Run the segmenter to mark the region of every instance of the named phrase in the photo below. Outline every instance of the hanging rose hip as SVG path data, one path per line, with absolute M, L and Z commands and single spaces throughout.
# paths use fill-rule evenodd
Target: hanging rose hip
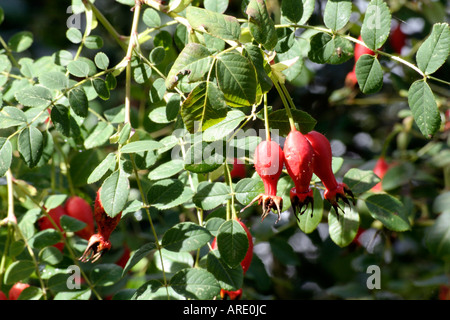
M 302 133 L 296 130 L 292 130 L 286 138 L 283 150 L 284 154 L 284 163 L 289 174 L 295 185 L 290 191 L 290 200 L 295 214 L 298 219 L 297 213 L 303 214 L 310 203 L 313 209 L 313 192 L 310 186 L 311 179 L 313 174 L 313 170 L 314 150 L 308 141 Z
M 353 198 L 353 203 L 355 203 L 353 194 L 348 186 L 344 183 L 338 183 L 332 170 L 332 153 L 331 146 L 328 139 L 322 134 L 316 131 L 312 131 L 305 135 L 305 137 L 310 143 L 314 151 L 314 155 L 313 172 L 319 177 L 326 189 L 323 197 L 330 202 L 337 213 L 338 209 L 343 209 L 339 207 L 338 200 L 342 199 L 346 204 L 350 204 L 347 195 Z
M 277 184 L 283 168 L 284 159 L 284 155 L 283 151 L 277 142 L 271 140 L 267 140 L 262 142 L 256 147 L 254 157 L 254 165 L 256 171 L 263 181 L 265 192 L 264 194 L 260 194 L 251 201 L 250 204 L 241 210 L 242 211 L 253 204 L 256 200 L 262 207 L 262 221 L 268 215 L 271 210 L 276 210 L 278 215 L 277 223 L 281 216 L 282 198 L 276 195 L 277 193 Z
M 109 240 L 111 234 L 118 224 L 121 218 L 121 213 L 112 218 L 106 213 L 100 199 L 100 195 L 101 187 L 97 192 L 97 194 L 94 206 L 94 217 L 98 227 L 97 233 L 92 235 L 89 240 L 87 247 L 79 261 L 85 262 L 89 261 L 94 262 L 98 260 L 104 252 L 109 250 L 111 247 L 111 243 Z

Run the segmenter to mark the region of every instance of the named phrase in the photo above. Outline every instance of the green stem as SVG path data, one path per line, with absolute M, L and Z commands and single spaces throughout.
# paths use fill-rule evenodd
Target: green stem
M 143 204 L 143 208 L 145 209 L 147 216 L 149 220 L 151 231 L 155 240 L 155 244 L 160 256 L 160 261 L 161 265 L 164 284 L 166 290 L 167 298 L 170 299 L 168 288 L 168 284 L 164 266 L 164 263 L 162 253 L 162 247 L 159 242 L 157 233 L 153 223 L 149 209 L 149 205 L 147 202 L 140 179 L 136 165 L 134 160 L 134 156 L 132 156 L 131 161 L 133 168 L 134 174 L 136 178 L 136 182 L 142 199 Z
M 235 197 L 232 179 L 230 170 L 228 164 L 225 159 L 224 168 L 225 166 L 225 176 L 230 188 L 230 191 L 231 199 L 229 200 L 231 209 L 231 218 L 236 219 L 237 219 L 237 215 L 235 207 L 235 203 L 234 199 Z M 227 219 L 229 218 L 228 216 Z
M 267 94 L 264 94 L 264 117 L 266 136 L 266 140 L 269 141 L 271 140 L 269 123 L 268 106 L 267 98 Z
M 289 120 L 291 131 L 295 131 L 296 130 L 295 123 L 293 116 L 290 109 L 289 104 L 280 85 L 278 81 L 278 79 L 273 76 L 271 78 L 281 98 L 287 114 Z

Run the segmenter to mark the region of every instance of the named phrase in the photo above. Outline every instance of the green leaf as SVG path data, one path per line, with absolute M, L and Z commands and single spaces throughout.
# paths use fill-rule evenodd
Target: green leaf
M 7 171 L 10 167 L 12 160 L 12 146 L 9 140 L 5 138 L 1 137 L 0 138 L 0 177 L 3 177 L 6 173 Z
M 301 1 L 297 0 L 283 0 L 281 3 L 281 8 L 282 18 L 287 19 L 289 22 L 299 24 L 305 24 L 309 19 L 313 13 L 315 4 L 315 0 L 303 0 Z
M 52 95 L 49 89 L 39 85 L 28 87 L 19 91 L 15 95 L 16 100 L 25 106 L 30 107 L 42 108 L 43 109 L 49 106 L 52 100 Z
M 280 109 L 273 112 L 269 114 L 269 124 L 272 130 L 275 129 L 279 130 L 278 134 L 282 136 L 286 136 L 290 131 L 290 126 L 288 118 L 285 109 Z M 291 112 L 294 119 L 296 129 L 305 134 L 314 129 L 317 121 L 311 116 L 307 113 L 301 110 L 293 109 Z
M 151 8 L 146 8 L 143 13 L 142 18 L 142 20 L 147 27 L 152 28 L 159 27 L 161 24 L 161 19 L 158 12 L 155 9 Z
M 272 50 L 276 45 L 278 40 L 277 33 L 275 28 L 274 23 L 270 17 L 264 0 L 251 0 L 247 7 L 246 12 L 249 17 L 249 21 L 248 23 L 250 31 L 256 42 L 260 43 L 268 50 Z
M 195 29 L 201 31 L 205 31 L 211 35 L 224 40 L 239 40 L 240 32 L 240 25 L 238 21 L 235 17 L 199 8 L 193 6 L 189 6 L 186 10 L 186 17 L 190 25 Z
M 106 83 L 103 79 L 97 78 L 96 78 L 92 80 L 92 84 L 94 88 L 95 91 L 102 100 L 108 100 L 110 96 L 110 92 L 108 87 Z
M 174 88 L 178 82 L 180 77 L 187 74 L 188 82 L 195 82 L 201 80 L 210 68 L 211 62 L 212 60 L 210 51 L 203 45 L 195 43 L 190 43 L 185 46 L 176 59 L 167 76 L 165 83 L 167 88 L 170 90 Z
M 160 210 L 166 210 L 183 204 L 187 202 L 191 199 L 193 195 L 193 191 L 189 188 L 184 186 L 184 185 L 180 180 L 172 179 L 166 179 L 155 182 L 151 187 L 148 192 L 147 196 L 149 203 L 156 208 Z
M 62 241 L 60 232 L 54 229 L 46 229 L 36 233 L 30 240 L 30 242 L 34 248 L 41 249 L 45 247 L 54 245 Z
M 389 9 L 386 3 L 382 0 L 372 0 L 366 10 L 365 15 L 361 29 L 361 36 L 364 42 L 370 49 L 375 50 L 381 48 L 389 36 L 391 24 L 391 14 Z
M 94 183 L 100 180 L 108 171 L 109 170 L 114 170 L 115 165 L 116 161 L 116 155 L 113 153 L 109 153 L 101 162 L 90 174 L 87 180 L 87 183 L 90 184 Z
M 79 77 L 83 78 L 88 76 L 90 71 L 89 65 L 85 62 L 80 60 L 75 60 L 70 62 L 67 66 L 67 69 L 69 73 L 77 77 Z
M 196 250 L 199 249 L 205 245 L 210 241 L 212 236 L 207 229 L 192 222 L 183 222 L 177 224 L 173 227 L 166 231 L 161 242 L 163 247 L 168 250 L 173 251 L 179 251 L 183 252 Z
M 258 80 L 258 94 L 263 94 L 267 92 L 272 88 L 273 84 L 264 67 L 265 62 L 261 48 L 253 44 L 246 44 L 245 47 L 245 55 L 252 63 L 256 71 Z
M 156 247 L 155 243 L 151 242 L 152 243 L 147 243 L 142 246 L 131 254 L 123 270 L 122 276 L 126 275 L 132 268 L 134 266 L 140 261 L 147 256 L 154 250 L 156 249 Z
M 341 37 L 337 35 L 333 36 L 325 33 L 316 33 L 311 39 L 310 43 L 311 49 L 308 54 L 309 59 L 315 63 L 324 64 L 326 63 L 331 64 L 339 64 L 343 63 L 353 57 L 353 52 L 354 48 L 350 41 Z
M 427 228 L 425 238 L 425 243 L 429 251 L 433 254 L 441 257 L 445 257 L 450 255 L 450 212 L 444 212 L 439 215 L 432 226 Z
M 33 42 L 33 35 L 31 32 L 27 31 L 22 31 L 15 34 L 10 38 L 8 42 L 8 46 L 11 51 L 20 53 L 30 48 Z
M 106 70 L 108 68 L 109 64 L 109 58 L 106 54 L 102 52 L 99 52 L 95 55 L 94 60 L 94 61 L 97 67 L 102 70 Z
M 236 53 L 224 53 L 217 57 L 216 71 L 216 75 L 219 86 L 223 93 L 229 105 L 235 107 L 250 106 L 254 104 L 256 99 L 257 81 L 255 68 L 248 58 Z
M 169 178 L 177 174 L 184 169 L 184 161 L 181 159 L 174 159 L 163 163 L 154 169 L 149 172 L 148 177 L 151 180 L 159 180 Z
M 428 138 L 434 135 L 439 130 L 441 122 L 441 119 L 437 104 L 431 89 L 425 80 L 416 80 L 410 87 L 408 93 L 408 102 L 415 121 L 423 135 Z
M 219 182 L 211 182 L 203 181 L 198 185 L 197 192 L 193 197 L 193 201 L 196 205 L 204 210 L 211 210 L 221 205 L 224 205 L 230 197 L 230 191 L 227 185 L 223 183 Z
M 69 109 L 63 105 L 57 105 L 53 106 L 50 116 L 53 124 L 58 131 L 64 135 L 64 136 L 69 137 L 71 136 L 71 124 L 69 112 Z
M 87 118 L 89 105 L 87 96 L 84 90 L 82 89 L 74 89 L 69 92 L 68 97 L 69 103 L 74 112 L 79 116 L 85 118 L 86 116 Z
M 98 165 L 104 158 L 104 154 L 96 149 L 89 149 L 89 150 L 78 152 L 70 159 L 70 175 L 74 186 L 82 186 L 86 184 L 88 178 L 91 173 Z
M 249 247 L 249 243 L 247 235 L 245 230 L 239 222 L 238 220 L 232 219 L 224 222 L 219 229 L 216 239 L 217 239 L 217 245 L 220 255 L 225 263 L 232 268 L 237 266 L 241 263 L 245 256 Z
M 102 187 L 100 193 L 100 198 L 104 208 L 107 215 L 113 218 L 120 213 L 124 208 L 127 202 L 130 189 L 129 181 L 127 175 L 121 170 L 116 170 L 103 182 Z
M 345 206 L 344 211 L 345 213 L 341 215 L 336 214 L 334 210 L 330 211 L 328 217 L 329 229 L 330 237 L 334 243 L 341 247 L 344 247 L 348 245 L 352 242 L 356 235 L 359 227 L 360 219 L 359 215 L 353 207 Z
M 339 30 L 345 27 L 345 26 L 349 20 L 351 14 L 352 8 L 352 2 L 349 0 L 329 0 L 326 4 L 324 14 L 324 22 L 327 27 L 335 31 Z
M 254 198 L 260 194 L 265 192 L 264 188 L 264 184 L 260 178 L 245 178 L 238 181 L 235 187 L 235 194 L 236 200 L 240 203 L 245 206 L 249 204 Z
M 170 273 L 175 273 L 183 269 L 188 268 L 194 265 L 194 260 L 193 256 L 191 252 L 180 252 L 170 251 L 163 248 L 159 251 L 155 251 L 154 258 L 155 264 L 158 269 L 162 271 L 163 270 Z
M 226 118 L 221 121 L 211 126 L 204 131 L 203 136 L 204 141 L 216 141 L 222 139 L 234 131 L 238 126 L 246 117 L 245 113 L 239 110 L 232 110 L 227 113 Z
M 96 35 L 90 35 L 85 38 L 84 43 L 85 47 L 89 49 L 97 50 L 103 47 L 103 40 L 100 36 Z
M 314 201 L 314 211 L 311 210 L 311 206 L 308 207 L 304 214 L 301 215 L 297 214 L 298 219 L 297 224 L 302 231 L 307 234 L 312 233 L 317 227 L 322 220 L 323 214 L 323 200 L 319 190 L 316 188 L 313 189 Z
M 11 263 L 7 268 L 5 272 L 3 282 L 7 285 L 11 285 L 17 282 L 22 281 L 32 275 L 36 269 L 34 263 L 28 260 L 18 260 Z
M 42 133 L 36 127 L 30 126 L 21 131 L 19 135 L 18 142 L 18 150 L 23 159 L 29 168 L 35 167 L 38 163 L 41 157 L 43 152 L 44 142 Z
M 122 268 L 115 264 L 96 264 L 90 271 L 90 279 L 95 286 L 110 286 L 114 284 L 120 280 L 122 273 Z
M 213 82 L 202 82 L 197 85 L 183 102 L 181 106 L 181 115 L 184 123 L 189 132 L 193 133 L 197 131 L 202 131 L 225 119 L 227 112 L 227 106 L 223 94 Z
M 187 268 L 180 271 L 173 276 L 170 280 L 170 286 L 179 294 L 189 299 L 209 300 L 219 294 L 221 288 L 219 284 L 215 278 L 211 273 L 206 270 L 198 268 Z
M 27 119 L 26 115 L 21 109 L 13 107 L 6 106 L 5 105 L 0 112 L 0 126 L 3 130 L 4 129 L 14 126 L 23 125 L 27 123 Z
M 153 151 L 162 147 L 164 145 L 157 141 L 151 140 L 142 140 L 140 141 L 134 141 L 129 143 L 125 145 L 120 149 L 121 153 L 138 153 L 148 151 Z
M 356 168 L 351 168 L 344 176 L 343 181 L 352 191 L 353 195 L 358 195 L 370 190 L 374 186 L 381 181 L 372 170 L 363 170 Z
M 63 230 L 67 231 L 68 232 L 75 232 L 83 229 L 86 225 L 86 223 L 82 221 L 67 215 L 63 215 L 60 219 L 60 224 Z
M 419 48 L 416 55 L 417 64 L 420 70 L 429 75 L 435 72 L 443 65 L 447 58 L 450 52 L 450 26 L 446 23 L 438 23 L 433 25 L 432 31 L 428 38 L 425 40 Z
M 378 92 L 382 88 L 383 82 L 383 72 L 380 64 L 378 60 L 375 56 L 367 54 L 363 54 L 356 63 L 355 71 L 359 86 L 361 90 L 364 94 L 372 94 Z
M 42 261 L 52 265 L 55 265 L 59 263 L 63 260 L 63 255 L 61 251 L 57 248 L 52 246 L 48 247 L 45 247 L 39 254 L 39 256 Z
M 400 188 L 405 185 L 410 183 L 411 177 L 415 176 L 416 172 L 415 168 L 413 164 L 408 162 L 397 164 L 388 169 L 388 170 L 383 177 L 382 182 L 382 189 L 387 191 L 397 189 L 395 188 Z
M 66 32 L 66 36 L 68 40 L 75 44 L 81 43 L 83 36 L 80 30 L 76 28 L 69 28 Z
M 242 266 L 238 265 L 232 268 L 227 265 L 220 257 L 218 250 L 213 250 L 208 253 L 207 258 L 207 270 L 212 273 L 219 282 L 220 286 L 223 290 L 228 290 L 233 291 L 238 290 L 242 287 L 243 281 L 243 273 Z
M 204 0 L 203 4 L 204 4 L 205 9 L 219 13 L 224 13 L 226 10 L 229 4 L 229 0 Z
M 185 165 L 184 168 L 189 171 L 196 173 L 206 173 L 214 171 L 218 168 L 223 164 L 225 159 L 223 153 L 223 144 L 221 141 L 214 143 L 209 144 L 201 139 L 194 138 L 194 142 L 190 147 L 186 153 L 186 156 L 184 160 Z
M 85 140 L 84 143 L 85 148 L 88 149 L 95 148 L 101 146 L 107 142 L 112 134 L 113 134 L 115 129 L 114 128 L 112 124 L 103 121 L 99 121 L 97 125 L 96 125 L 94 129 Z
M 69 80 L 66 75 L 62 72 L 58 71 L 52 71 L 48 72 L 45 72 L 40 74 L 39 78 L 39 82 L 44 86 L 50 89 L 60 90 L 68 88 L 69 84 Z
M 149 92 L 149 103 L 154 104 L 160 102 L 163 98 L 166 91 L 165 83 L 164 79 L 160 78 L 158 78 L 154 81 L 153 82 Z
M 402 203 L 397 199 L 390 195 L 386 194 L 377 194 L 369 196 L 365 200 L 366 204 L 372 217 L 382 222 L 384 226 L 393 231 L 400 231 L 398 232 L 409 230 L 411 227 L 409 222 L 404 216 L 404 207 Z

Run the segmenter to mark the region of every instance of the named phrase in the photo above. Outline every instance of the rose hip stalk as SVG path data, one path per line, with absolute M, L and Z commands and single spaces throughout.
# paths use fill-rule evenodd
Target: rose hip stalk
M 251 205 L 256 201 L 262 206 L 263 213 L 262 214 L 262 221 L 269 214 L 270 210 L 277 210 L 278 216 L 277 223 L 279 220 L 281 215 L 282 201 L 281 197 L 276 196 L 278 180 L 282 172 L 284 159 L 284 152 L 276 141 L 267 140 L 262 142 L 256 147 L 254 157 L 254 165 L 257 172 L 263 181 L 265 192 L 264 194 L 260 194 L 251 201 L 251 203 L 241 210 L 241 212 Z
M 314 151 L 314 157 L 313 170 L 322 182 L 326 189 L 324 195 L 325 199 L 329 201 L 337 213 L 338 212 L 338 208 L 342 210 L 338 204 L 338 200 L 342 199 L 346 204 L 350 204 L 347 198 L 347 195 L 351 196 L 354 204 L 355 202 L 353 194 L 348 186 L 344 183 L 338 183 L 336 180 L 332 170 L 332 153 L 330 144 L 327 138 L 317 131 L 312 131 L 305 135 L 305 137 L 310 143 Z
M 298 219 L 297 212 L 303 214 L 306 210 L 309 203 L 313 209 L 313 192 L 310 187 L 310 183 L 313 173 L 313 169 L 314 151 L 310 144 L 303 134 L 296 130 L 292 130 L 287 137 L 284 146 L 284 161 L 288 172 L 295 185 L 290 192 L 290 200 L 295 214 Z
M 121 212 L 113 218 L 109 217 L 105 211 L 100 199 L 100 195 L 101 187 L 97 192 L 97 194 L 94 206 L 94 217 L 98 227 L 97 233 L 92 235 L 89 240 L 87 247 L 79 261 L 86 262 L 92 259 L 91 263 L 97 261 L 105 251 L 108 251 L 111 247 L 111 243 L 109 240 L 111 234 L 118 224 L 121 218 Z

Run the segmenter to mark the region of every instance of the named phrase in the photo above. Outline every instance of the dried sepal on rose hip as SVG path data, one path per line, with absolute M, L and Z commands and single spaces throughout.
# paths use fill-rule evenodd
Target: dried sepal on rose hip
M 313 212 L 314 199 L 313 192 L 310 187 L 310 183 L 313 175 L 314 150 L 308 141 L 302 133 L 296 130 L 292 130 L 288 135 L 285 141 L 283 150 L 284 154 L 284 162 L 288 173 L 295 185 L 290 191 L 290 198 L 294 213 L 298 220 L 297 213 L 303 214 L 307 209 L 310 203 Z
M 305 135 L 305 137 L 310 143 L 314 151 L 314 156 L 313 171 L 322 182 L 325 188 L 324 198 L 329 201 L 338 214 L 338 209 L 344 210 L 338 204 L 339 199 L 340 199 L 349 206 L 351 204 L 346 196 L 351 196 L 354 205 L 355 203 L 354 195 L 348 186 L 344 183 L 337 181 L 332 170 L 332 152 L 329 140 L 322 134 L 316 131 L 312 131 Z
M 79 260 L 83 262 L 91 261 L 92 263 L 96 261 L 101 257 L 103 253 L 111 249 L 111 243 L 109 239 L 111 234 L 118 224 L 121 218 L 121 212 L 112 219 L 105 211 L 103 205 L 100 198 L 100 194 L 101 188 L 97 192 L 97 194 L 94 206 L 94 217 L 97 224 L 97 233 L 92 235 L 89 240 L 87 247 Z
M 270 140 L 263 141 L 256 147 L 254 157 L 254 166 L 256 171 L 263 181 L 265 192 L 260 194 L 253 199 L 246 207 L 241 210 L 241 212 L 258 200 L 258 204 L 262 206 L 262 220 L 272 211 L 276 210 L 278 215 L 276 223 L 280 220 L 283 201 L 281 197 L 277 196 L 277 184 L 283 168 L 284 158 L 284 153 L 280 146 L 277 142 Z

